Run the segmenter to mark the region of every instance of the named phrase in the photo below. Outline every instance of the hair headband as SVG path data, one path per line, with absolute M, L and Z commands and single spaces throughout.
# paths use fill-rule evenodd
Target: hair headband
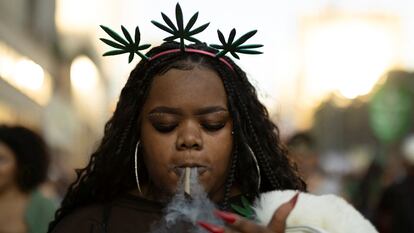
M 195 38 L 193 36 L 203 31 L 208 27 L 209 23 L 207 23 L 194 29 L 192 29 L 198 17 L 198 12 L 195 13 L 184 27 L 183 16 L 180 5 L 177 3 L 175 8 L 176 20 L 177 25 L 174 24 L 165 14 L 161 12 L 162 17 L 166 25 L 160 23 L 153 20 L 152 23 L 162 30 L 172 34 L 163 40 L 169 42 L 179 39 L 180 47 L 181 48 L 168 50 L 152 55 L 154 56 L 149 57 L 139 51 L 147 49 L 152 46 L 149 44 L 144 44 L 140 45 L 140 33 L 138 25 L 135 29 L 134 39 L 132 39 L 131 34 L 127 31 L 125 27 L 121 25 L 121 29 L 125 38 L 122 37 L 108 27 L 102 25 L 100 26 L 115 42 L 101 37 L 100 40 L 116 49 L 104 53 L 103 56 L 109 56 L 129 53 L 129 62 L 131 62 L 136 54 L 145 60 L 150 61 L 167 54 L 180 52 L 201 54 L 217 58 L 227 66 L 233 70 L 233 68 L 231 64 L 222 57 L 229 53 L 238 60 L 239 58 L 237 53 L 250 54 L 260 54 L 263 52 L 252 50 L 264 46 L 260 44 L 255 44 L 243 45 L 246 41 L 256 34 L 257 30 L 250 31 L 239 38 L 235 41 L 236 29 L 232 29 L 227 40 L 227 42 L 221 31 L 217 30 L 218 35 L 221 45 L 215 44 L 210 44 L 209 47 L 219 50 L 217 53 L 213 53 L 199 49 L 187 48 L 184 41 L 189 41 L 198 44 L 203 43 Z
M 212 57 L 217 57 L 216 54 L 206 51 L 202 50 L 189 48 L 185 48 L 184 51 L 187 53 L 196 53 L 206 55 Z M 150 61 L 155 59 L 159 57 L 167 54 L 181 52 L 181 50 L 179 49 L 173 49 L 169 50 L 163 51 L 154 55 L 148 59 Z M 232 70 L 234 70 L 231 64 L 222 57 L 219 57 L 217 58 Z

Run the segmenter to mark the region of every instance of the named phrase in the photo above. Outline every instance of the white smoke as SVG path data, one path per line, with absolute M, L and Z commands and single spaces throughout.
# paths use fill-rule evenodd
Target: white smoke
M 177 232 L 182 233 L 186 232 L 193 233 L 205 233 L 206 231 L 197 225 L 197 221 L 205 221 L 216 225 L 223 226 L 224 224 L 221 220 L 214 216 L 213 212 L 217 208 L 208 198 L 202 186 L 199 182 L 197 168 L 191 168 L 190 187 L 191 185 L 191 198 L 185 195 L 184 190 L 184 173 L 183 171 L 178 186 L 177 191 L 171 201 L 167 206 L 165 210 L 165 214 L 159 223 L 153 226 L 151 233 L 166 233 Z

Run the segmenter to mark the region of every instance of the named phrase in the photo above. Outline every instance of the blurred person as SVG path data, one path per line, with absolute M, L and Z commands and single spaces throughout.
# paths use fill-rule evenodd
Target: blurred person
M 12 126 L 0 125 L 0 233 L 43 233 L 47 231 L 48 224 L 52 220 L 56 206 L 54 202 L 44 197 L 42 193 L 38 190 L 39 186 L 46 180 L 49 161 L 49 156 L 46 144 L 38 134 L 26 128 L 19 126 Z
M 376 213 L 375 223 L 381 233 L 410 233 L 414 232 L 414 135 L 411 135 L 404 140 L 402 147 L 402 152 L 405 170 L 405 176 L 387 187 L 385 189 L 380 200 Z
M 314 139 L 309 132 L 298 132 L 292 136 L 288 139 L 287 144 L 290 154 L 289 154 L 292 158 L 297 164 L 299 173 L 303 178 L 307 184 L 308 192 L 316 194 L 339 193 L 338 188 L 338 184 L 334 181 L 327 178 L 325 173 L 320 166 L 319 155 L 316 148 L 316 144 Z
M 288 147 L 292 157 L 297 163 L 299 167 L 299 172 L 306 181 L 318 168 L 318 156 L 315 149 L 315 144 L 314 140 L 309 133 L 305 132 L 301 132 L 293 135 L 287 142 Z M 309 187 L 309 181 L 308 183 L 308 189 Z
M 404 171 L 401 161 L 401 149 L 397 146 L 401 143 L 395 143 L 390 149 L 386 149 L 380 145 L 379 145 L 373 158 L 366 170 L 358 180 L 352 196 L 351 195 L 352 202 L 357 209 L 366 217 L 372 221 L 376 218 L 377 212 L 377 208 L 380 202 L 382 193 L 384 189 L 402 178 L 403 169 Z

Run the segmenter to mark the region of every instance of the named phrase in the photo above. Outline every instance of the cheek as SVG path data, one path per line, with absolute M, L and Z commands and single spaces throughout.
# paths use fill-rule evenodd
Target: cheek
M 216 167 L 221 167 L 222 169 L 226 169 L 229 165 L 231 159 L 232 153 L 232 149 L 233 145 L 232 141 L 227 141 L 225 144 L 224 141 L 215 141 L 211 150 L 210 156 L 212 157 L 212 161 L 214 162 Z
M 229 169 L 232 157 L 233 141 L 231 136 L 227 136 L 223 137 L 219 137 L 213 138 L 209 141 L 209 151 L 208 155 L 212 165 L 212 171 L 210 183 L 210 186 L 219 186 L 223 184 L 227 177 L 227 173 Z
M 16 165 L 13 161 L 7 160 L 9 161 L 1 161 L 0 164 L 0 184 L 11 182 L 14 182 L 15 178 L 16 169 Z
M 158 172 L 158 173 L 163 172 L 168 168 L 168 160 L 169 162 L 171 156 L 169 155 L 168 151 L 165 150 L 165 146 L 159 145 L 160 146 L 154 148 L 153 146 L 152 148 L 144 147 L 144 152 L 143 159 L 144 157 L 144 162 L 147 168 L 149 173 Z
M 212 150 L 210 154 L 213 156 L 217 166 L 222 167 L 225 169 L 228 167 L 232 156 L 233 144 L 233 137 L 231 133 L 231 131 L 232 127 L 230 123 L 223 132 L 218 135 L 212 136 L 209 138 L 210 150 Z
M 144 162 L 149 176 L 150 182 L 160 189 L 169 192 L 174 192 L 175 188 L 175 184 L 178 180 L 170 171 L 169 166 L 170 156 L 163 151 L 159 151 L 160 153 L 154 154 L 150 152 L 144 152 Z
M 158 188 L 170 191 L 174 190 L 174 185 L 176 181 L 176 177 L 172 173 L 169 166 L 173 158 L 173 149 L 172 145 L 171 138 L 165 137 L 157 137 L 153 135 L 150 137 L 146 136 L 141 138 L 141 142 L 144 149 L 143 159 L 151 182 L 155 184 Z
M 155 133 L 151 126 L 147 123 L 148 124 L 143 124 L 142 129 L 141 136 L 141 145 L 144 149 L 144 159 L 145 163 L 148 168 L 156 168 L 163 165 L 168 159 L 170 152 L 170 143 L 171 139 L 163 137 L 161 137 Z

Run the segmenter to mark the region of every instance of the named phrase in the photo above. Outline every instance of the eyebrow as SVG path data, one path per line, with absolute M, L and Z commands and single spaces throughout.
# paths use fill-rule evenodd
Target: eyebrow
M 196 115 L 204 115 L 212 113 L 224 111 L 226 112 L 228 111 L 227 109 L 220 106 L 208 106 L 210 107 L 205 107 L 197 110 L 196 113 Z
M 153 109 L 149 112 L 149 115 L 156 113 L 165 113 L 177 115 L 182 115 L 182 111 L 181 110 L 177 108 L 173 108 L 164 106 L 160 106 Z M 226 112 L 229 111 L 225 108 L 221 106 L 210 106 L 202 108 L 196 110 L 195 113 L 195 115 L 204 115 L 212 113 L 224 111 Z

